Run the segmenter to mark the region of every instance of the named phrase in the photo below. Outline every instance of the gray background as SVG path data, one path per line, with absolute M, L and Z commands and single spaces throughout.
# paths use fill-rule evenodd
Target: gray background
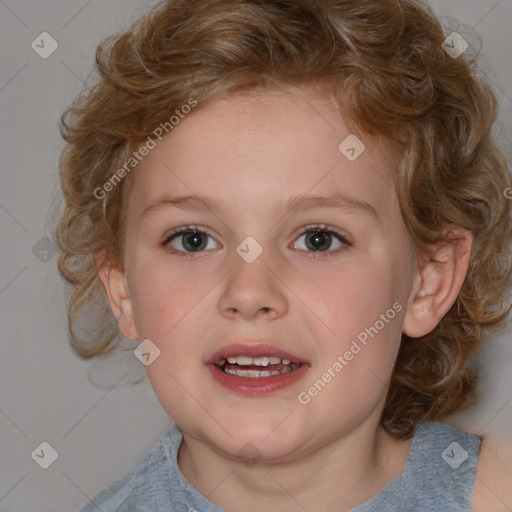
M 65 107 L 83 87 L 91 70 L 96 46 L 102 38 L 124 28 L 155 2 L 147 0 L 48 0 L 37 2 L 25 0 L 0 0 L 0 114 L 1 118 L 0 147 L 1 166 L 0 183 L 0 313 L 1 354 L 0 359 L 0 512 L 53 512 L 75 510 L 105 486 L 123 475 L 149 451 L 170 426 L 171 421 L 161 407 L 146 380 L 137 385 L 129 384 L 144 376 L 143 366 L 129 353 L 101 361 L 85 362 L 73 354 L 68 343 L 63 284 L 57 274 L 55 251 L 44 238 L 51 239 L 55 221 L 51 208 L 59 197 L 57 159 L 63 144 L 57 129 L 58 118 Z M 500 146 L 511 163 L 512 105 L 512 65 L 510 53 L 512 46 L 512 0 L 436 0 L 431 2 L 447 28 L 447 34 L 456 28 L 470 43 L 469 53 L 481 47 L 480 69 L 493 83 L 501 105 L 501 114 L 494 131 Z M 512 443 L 512 344 L 510 331 L 490 338 L 481 354 L 481 380 L 479 401 L 473 407 L 446 420 L 451 425 L 463 430 L 501 437 Z M 47 469 L 41 469 L 30 455 L 44 440 L 58 451 L 58 459 Z M 58 42 L 58 49 L 47 59 L 41 58 L 31 47 L 31 43 L 45 30 Z

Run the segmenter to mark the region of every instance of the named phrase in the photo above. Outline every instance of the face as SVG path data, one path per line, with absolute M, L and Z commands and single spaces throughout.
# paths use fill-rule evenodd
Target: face
M 146 369 L 158 400 L 185 433 L 227 456 L 235 456 L 249 442 L 264 461 L 284 461 L 307 454 L 368 421 L 378 421 L 401 338 L 403 317 L 411 287 L 412 265 L 407 236 L 381 146 L 362 137 L 364 152 L 352 139 L 338 147 L 350 134 L 334 102 L 307 92 L 265 92 L 219 100 L 190 114 L 143 159 L 132 176 L 127 200 L 124 266 L 126 288 L 133 313 L 133 329 L 140 341 L 149 339 L 161 353 Z

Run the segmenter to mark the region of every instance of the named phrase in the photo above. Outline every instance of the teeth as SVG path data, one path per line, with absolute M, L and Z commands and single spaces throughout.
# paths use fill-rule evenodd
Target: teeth
M 274 370 L 270 371 L 264 370 L 265 371 L 249 370 L 235 370 L 228 368 L 222 369 L 227 373 L 233 375 L 244 377 L 256 378 L 267 377 L 287 373 L 299 367 L 299 364 L 292 364 L 289 366 L 287 366 L 281 370 Z
M 274 365 L 279 364 L 289 365 L 292 361 L 287 359 L 282 359 L 278 357 L 268 357 L 264 356 L 252 358 L 247 356 L 231 356 L 226 358 L 229 364 L 237 364 L 241 366 L 247 366 L 251 365 L 260 366 L 264 367 L 270 364 Z M 222 366 L 226 361 L 226 359 L 222 359 L 217 365 Z
M 253 364 L 259 366 L 266 366 L 269 364 L 270 360 L 270 358 L 268 357 L 258 357 L 251 360 L 253 360 Z

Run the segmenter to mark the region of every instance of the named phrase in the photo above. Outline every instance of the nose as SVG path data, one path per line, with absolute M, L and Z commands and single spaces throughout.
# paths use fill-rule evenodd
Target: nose
M 218 302 L 218 306 L 220 313 L 230 320 L 236 320 L 243 319 L 248 321 L 256 319 L 260 316 L 269 320 L 279 318 L 287 313 L 289 306 L 288 298 L 285 293 L 287 289 L 285 285 L 277 275 L 274 270 L 270 268 L 261 256 L 251 264 L 239 259 L 225 281 L 224 288 Z

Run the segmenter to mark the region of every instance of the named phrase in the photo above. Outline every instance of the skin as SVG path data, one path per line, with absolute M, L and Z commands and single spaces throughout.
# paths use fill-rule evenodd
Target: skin
M 378 426 L 402 332 L 414 338 L 429 333 L 452 306 L 462 285 L 470 257 L 471 235 L 454 226 L 451 230 L 460 236 L 458 243 L 438 246 L 437 262 L 416 267 L 381 144 L 358 136 L 366 145 L 365 151 L 352 163 L 337 148 L 350 133 L 334 102 L 306 88 L 299 95 L 296 90 L 261 92 L 218 100 L 184 118 L 176 129 L 152 150 L 129 178 L 123 269 L 97 255 L 99 273 L 124 336 L 133 339 L 151 339 L 161 353 L 146 369 L 152 386 L 163 407 L 185 433 L 178 460 L 183 475 L 209 500 L 228 512 L 235 511 L 243 499 L 244 510 L 348 510 L 370 499 L 402 472 L 411 440 L 396 441 Z M 306 375 L 292 386 L 269 396 L 242 397 L 217 385 L 204 363 L 218 349 L 244 339 L 266 342 L 300 357 L 311 365 Z M 357 335 L 376 322 L 396 302 L 403 308 L 306 406 L 296 399 L 347 351 Z M 294 196 L 327 195 L 337 192 L 370 204 L 376 215 L 354 208 L 313 208 L 300 212 L 286 212 L 281 203 Z M 206 250 L 180 257 L 185 237 L 177 237 L 165 247 L 162 243 L 172 229 L 193 224 L 208 233 Z M 168 205 L 143 213 L 153 203 L 167 194 L 209 196 L 216 200 L 216 207 L 183 209 Z M 319 254 L 305 245 L 310 224 L 323 224 L 345 236 L 350 245 L 341 244 L 333 235 L 330 249 Z M 253 237 L 264 251 L 253 263 L 246 263 L 235 250 L 247 236 Z M 250 441 L 259 461 L 251 466 L 238 459 L 237 452 Z

